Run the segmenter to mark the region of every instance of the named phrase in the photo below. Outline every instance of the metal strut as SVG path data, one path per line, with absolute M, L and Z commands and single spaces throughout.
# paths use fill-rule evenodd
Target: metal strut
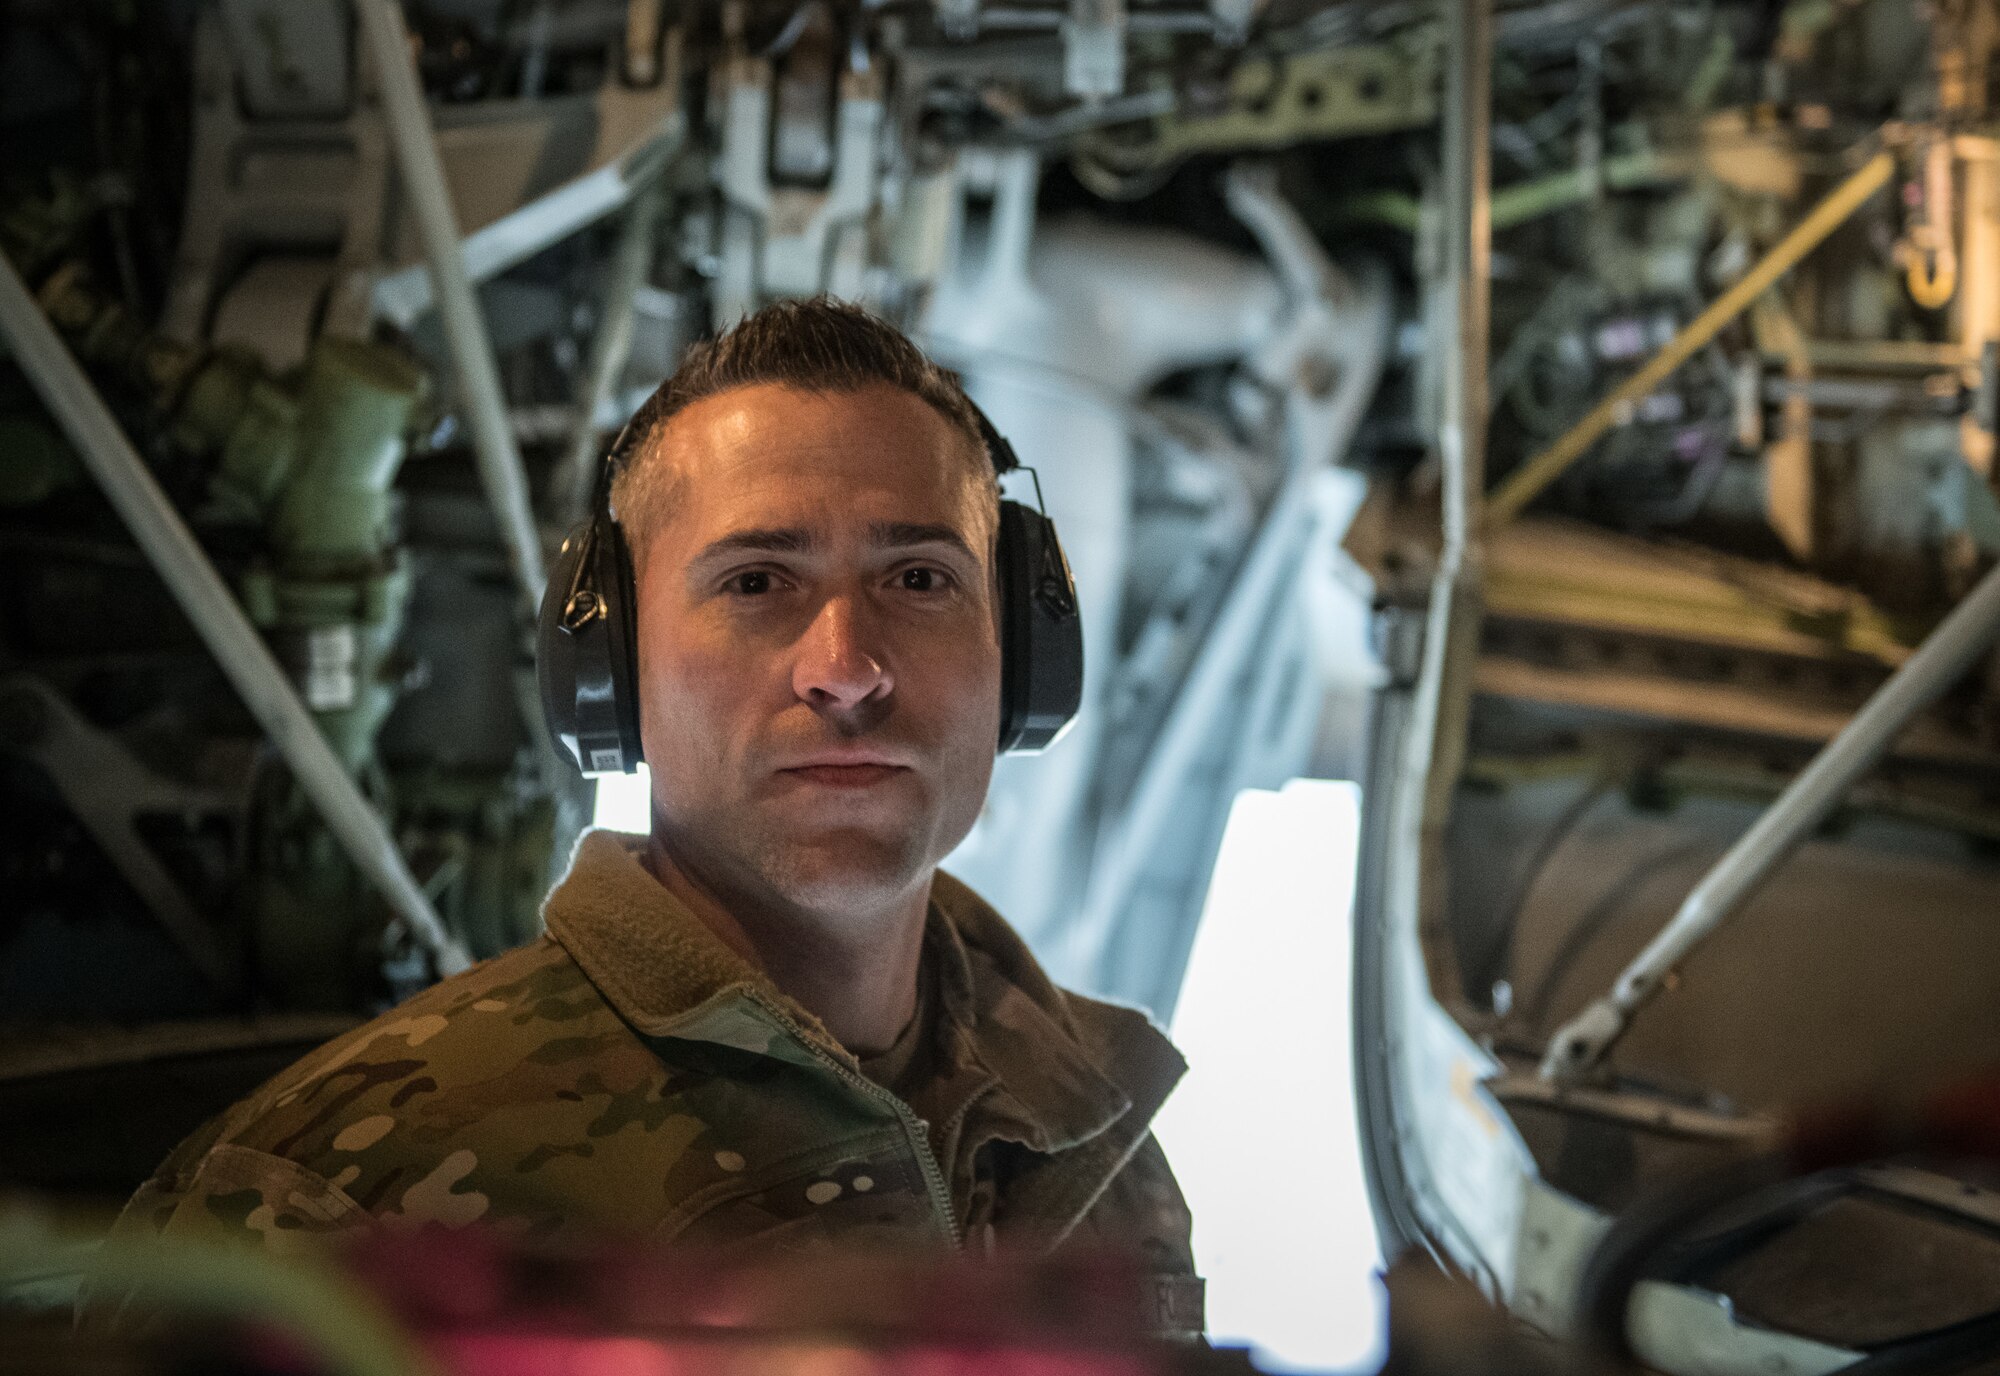
M 531 615 L 539 602 L 545 580 L 544 560 L 522 460 L 508 420 L 494 352 L 462 256 L 461 240 L 410 47 L 399 0 L 357 0 L 358 16 L 371 56 L 400 180 L 422 239 L 443 330 L 449 347 L 477 457 L 480 477 Z
M 1622 972 L 1610 994 L 1597 1000 L 1554 1034 L 1539 1072 L 1546 1079 L 1572 1081 L 1595 1068 L 1626 1030 L 1633 1016 L 1661 990 L 1669 973 L 1730 916 L 1837 806 L 1849 788 L 1887 752 L 1904 726 L 1954 684 L 2000 634 L 2000 567 L 1993 569 L 1966 596 L 1693 889 L 1670 922 Z

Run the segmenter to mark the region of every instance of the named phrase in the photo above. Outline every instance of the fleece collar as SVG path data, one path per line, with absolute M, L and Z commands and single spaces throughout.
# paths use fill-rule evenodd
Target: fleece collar
M 1135 1144 L 1185 1067 L 1177 1052 L 1141 1013 L 1066 993 L 1053 984 L 1012 929 L 970 889 L 940 871 L 933 883 L 927 942 L 937 962 L 940 998 L 960 1048 L 996 1081 L 990 1101 L 981 1108 L 1011 1118 L 1017 1138 L 1039 1152 L 1059 1152 L 1106 1134 Z M 547 928 L 626 1021 L 644 1035 L 716 1041 L 807 1065 L 826 1055 L 858 1073 L 858 1063 L 818 1020 L 722 942 L 640 863 L 646 838 L 594 829 L 579 839 L 568 873 L 543 906 Z

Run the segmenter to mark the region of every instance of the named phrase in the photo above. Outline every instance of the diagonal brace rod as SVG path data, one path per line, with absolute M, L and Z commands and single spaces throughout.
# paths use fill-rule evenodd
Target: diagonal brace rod
M 1838 805 L 1850 787 L 1888 751 L 1903 728 L 1961 678 L 2000 633 L 2000 567 L 1993 569 L 1966 596 L 1769 807 L 1689 894 L 1673 918 L 1622 972 L 1612 992 L 1594 1002 L 1553 1035 L 1539 1073 L 1546 1079 L 1572 1082 L 1597 1066 L 1625 1031 L 1634 1015 L 1658 994 L 1670 972 L 1734 912 Z
M 545 578 L 542 544 L 533 514 L 524 467 L 508 418 L 494 351 L 463 259 L 462 244 L 398 0 L 358 0 L 356 16 L 370 52 L 398 173 L 429 262 L 441 322 L 458 381 L 482 483 L 530 615 L 539 602 Z
M 1527 461 L 1493 492 L 1486 504 L 1485 521 L 1490 529 L 1507 523 L 1590 449 L 1629 407 L 1648 394 L 1717 335 L 1780 278 L 1840 227 L 1888 181 L 1896 163 L 1887 151 L 1877 153 L 1839 185 L 1753 267 L 1687 325 L 1652 358 L 1553 443 Z

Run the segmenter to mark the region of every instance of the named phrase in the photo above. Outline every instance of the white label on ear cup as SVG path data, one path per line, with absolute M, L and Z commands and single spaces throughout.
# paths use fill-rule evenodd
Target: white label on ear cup
M 593 772 L 607 772 L 622 771 L 623 767 L 622 752 L 616 749 L 590 751 L 590 767 Z

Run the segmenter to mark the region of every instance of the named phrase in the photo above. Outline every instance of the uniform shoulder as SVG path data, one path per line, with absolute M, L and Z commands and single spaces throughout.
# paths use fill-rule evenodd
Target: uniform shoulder
M 481 1117 L 474 1107 L 536 1060 L 561 1062 L 569 1046 L 623 1030 L 561 947 L 545 938 L 480 963 L 313 1050 L 190 1135 L 133 1196 L 117 1226 L 141 1232 L 219 1230 L 224 1235 L 262 1234 L 266 1240 L 351 1226 L 365 1211 L 347 1188 L 358 1183 L 361 1148 L 382 1143 L 390 1127 L 428 1117 L 433 1145 L 454 1135 L 446 1123 L 473 1124 Z
M 474 1131 L 497 1109 L 555 1093 L 583 1060 L 615 1061 L 620 1049 L 646 1054 L 562 946 L 545 937 L 451 977 L 315 1050 L 277 1075 L 231 1112 L 212 1147 L 233 1147 L 280 1157 L 316 1169 L 386 1137 L 391 1128 L 416 1133 L 434 1144 Z
M 717 1073 L 674 1056 L 671 1039 L 645 1039 L 624 1021 L 560 944 L 546 939 L 448 980 L 298 1061 L 225 1116 L 223 1128 L 189 1143 L 201 1158 L 183 1178 L 155 1181 L 127 1211 L 152 1226 L 216 1226 L 229 1233 L 343 1229 L 355 1226 L 482 1223 L 534 1232 L 576 1226 L 609 1229 L 651 1226 L 678 1200 L 744 1168 L 736 1149 L 690 1149 L 733 1110 L 737 1091 L 707 1092 Z

